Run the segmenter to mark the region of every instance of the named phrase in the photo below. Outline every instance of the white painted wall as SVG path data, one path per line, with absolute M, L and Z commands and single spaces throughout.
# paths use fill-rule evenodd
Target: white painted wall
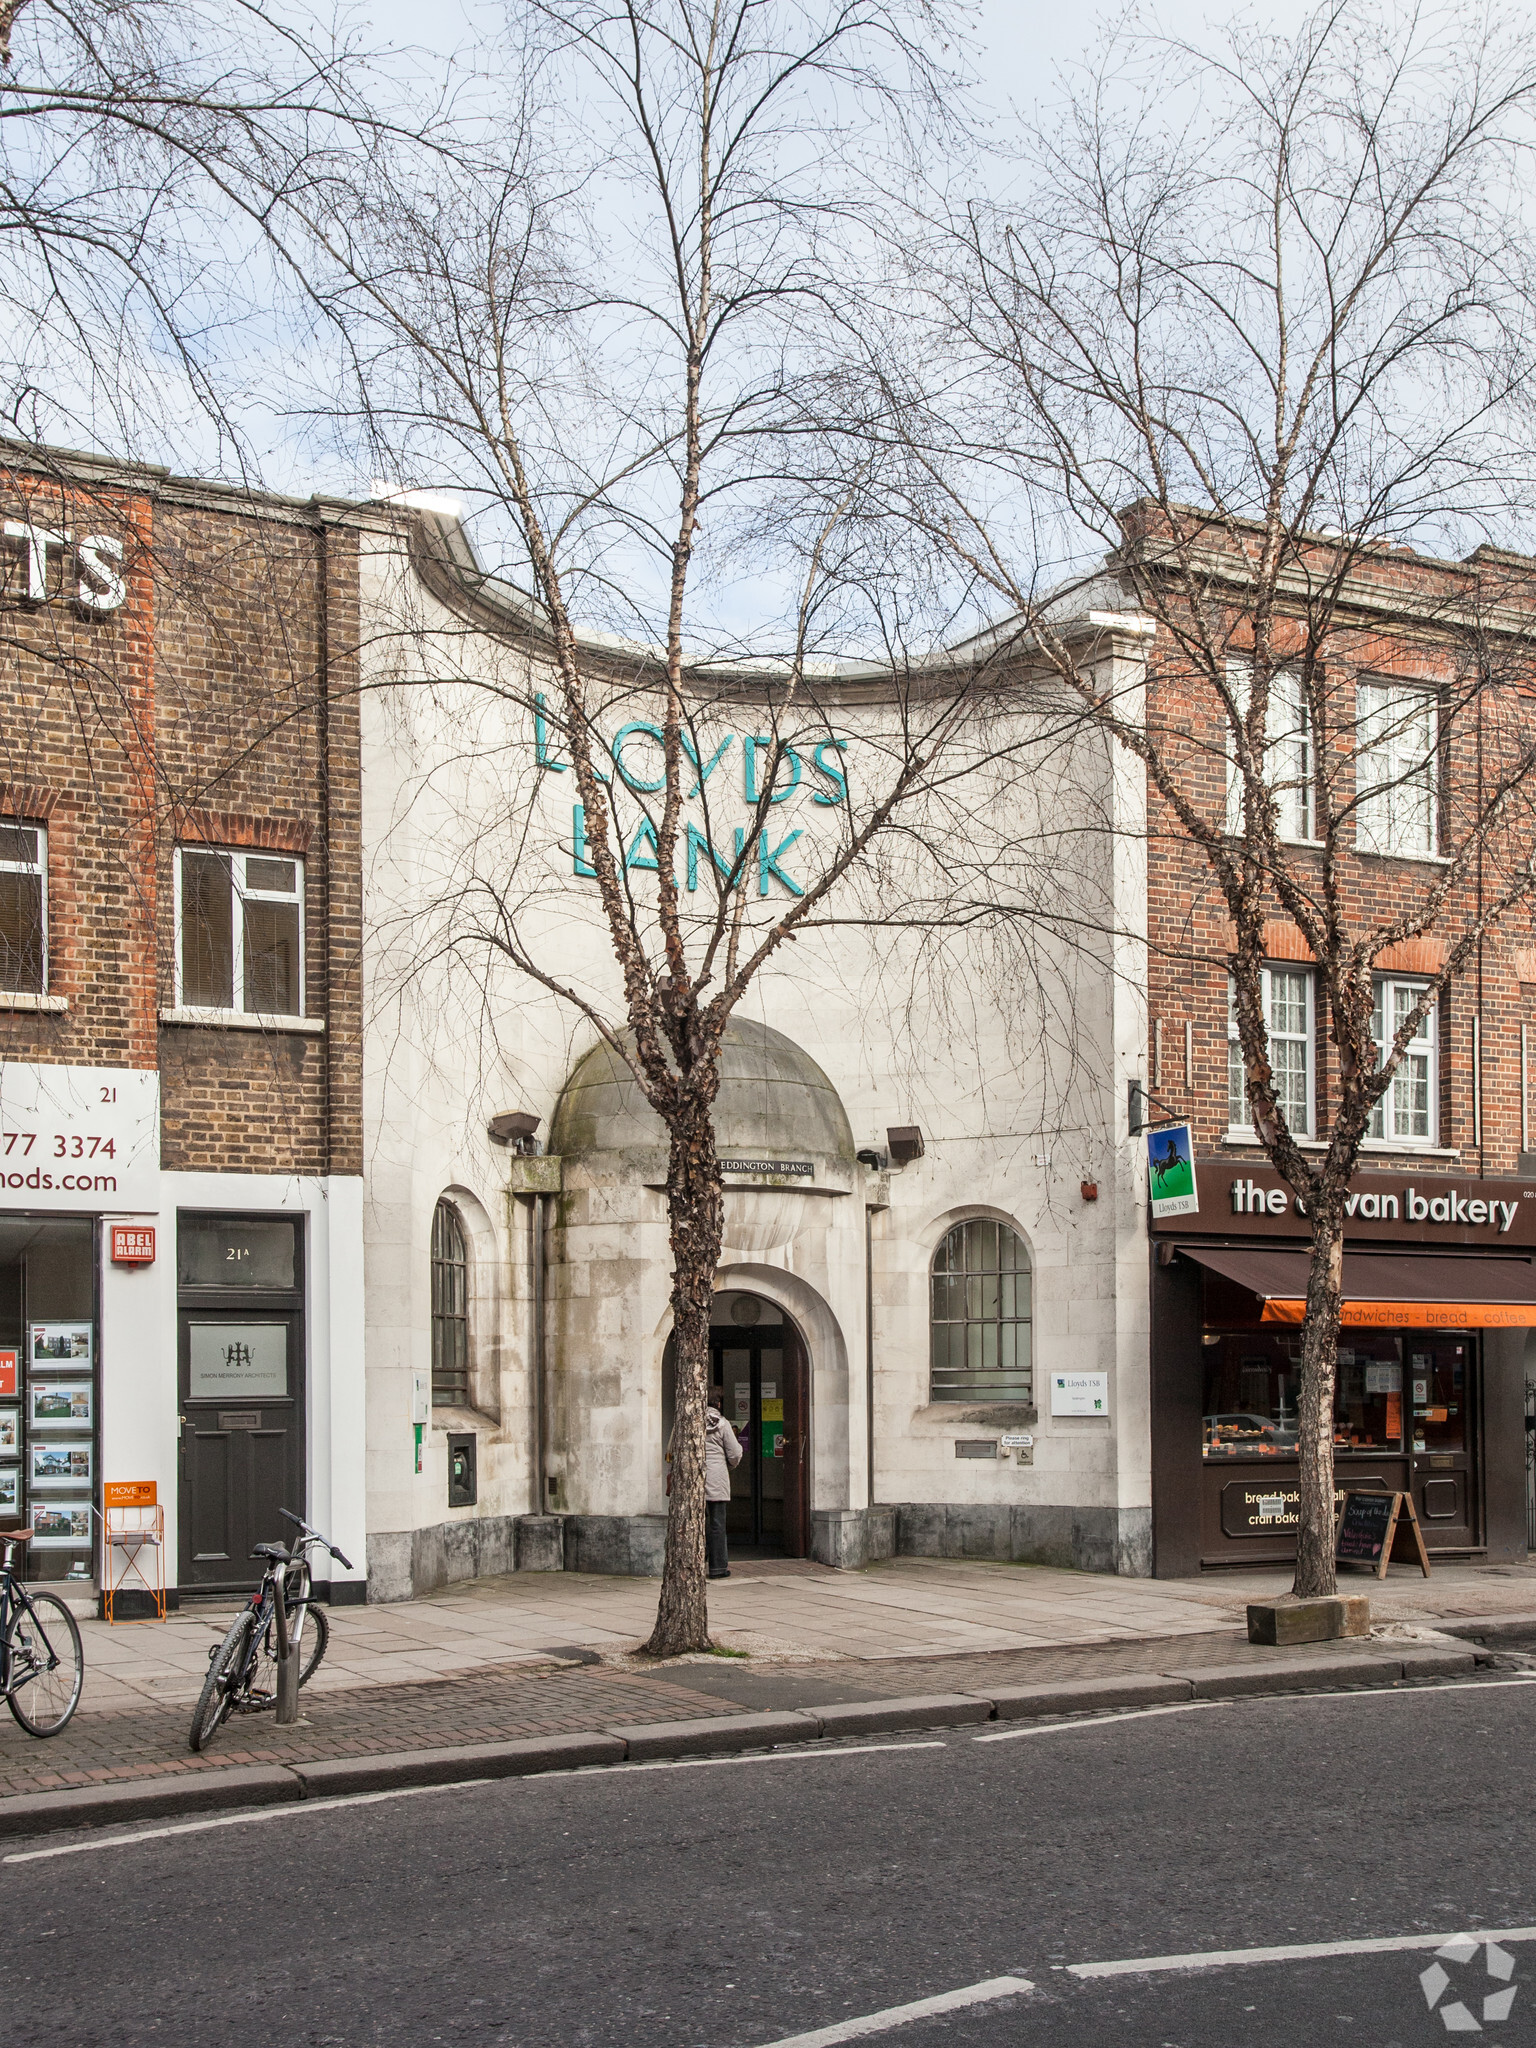
M 178 1427 L 176 1223 L 178 1209 L 296 1216 L 304 1222 L 306 1249 L 306 1439 L 310 1517 L 354 1562 L 354 1571 L 317 1560 L 317 1578 L 363 1578 L 366 1506 L 361 1418 L 364 1404 L 362 1182 L 354 1176 L 311 1177 L 161 1172 L 159 1213 L 106 1219 L 102 1253 L 102 1477 L 109 1480 L 156 1479 L 166 1519 L 167 1582 L 175 1585 L 178 1550 Z M 157 1228 L 157 1260 L 151 1268 L 114 1267 L 109 1260 L 111 1221 L 153 1222 Z
M 979 773 L 965 805 L 973 828 L 1055 864 L 1096 943 L 1088 952 L 1046 929 L 1013 951 L 980 937 L 934 945 L 887 929 L 808 932 L 761 976 L 743 1007 L 808 1051 L 838 1087 L 859 1146 L 884 1147 L 887 1126 L 916 1122 L 928 1137 L 925 1159 L 888 1177 L 874 1231 L 878 1499 L 1143 1509 L 1150 1505 L 1145 1245 L 1139 1148 L 1126 1137 L 1125 1080 L 1143 1071 L 1145 966 L 1144 800 L 1138 771 L 1094 735 L 1063 743 L 1058 710 L 1025 693 L 997 721 L 1038 752 L 1037 770 Z M 369 1005 L 365 1065 L 369 1528 L 404 1531 L 447 1521 L 445 1429 L 433 1427 L 421 1475 L 412 1470 L 410 1375 L 430 1360 L 429 1237 L 435 1200 L 454 1189 L 479 1218 L 481 1384 L 495 1389 L 480 1415 L 435 1418 L 481 1435 L 481 1504 L 465 1516 L 527 1512 L 535 1503 L 525 1207 L 505 1201 L 507 1158 L 483 1134 L 491 1114 L 522 1108 L 549 1122 L 565 1078 L 594 1035 L 575 1009 L 511 970 L 443 947 L 444 903 L 496 884 L 530 945 L 570 983 L 617 1014 L 614 965 L 591 885 L 572 876 L 572 778 L 538 770 L 527 701 L 540 682 L 525 651 L 493 639 L 419 583 L 394 535 L 365 541 L 364 829 Z M 660 1196 L 568 1176 L 551 1288 L 551 1459 L 567 1508 L 598 1515 L 664 1512 L 659 1384 L 668 1324 L 666 1235 Z M 928 1400 L 928 1271 L 941 1236 L 953 1221 L 978 1212 L 1008 1220 L 1030 1246 L 1035 1266 L 1036 1455 L 1033 1467 L 955 1459 L 954 1437 L 984 1433 Z M 866 1503 L 864 1204 L 878 1193 L 867 1175 L 847 1197 L 822 1198 L 814 1223 L 768 1253 L 726 1243 L 720 1284 L 757 1285 L 822 1334 L 813 1347 L 814 1506 Z M 1109 1420 L 1050 1418 L 1045 1376 L 1065 1367 L 1111 1374 Z M 1124 694 L 1140 672 L 1135 633 L 1105 643 L 1105 682 Z M 851 699 L 838 708 L 838 730 L 878 742 L 882 707 Z M 648 715 L 643 700 L 617 697 L 602 729 Z M 802 794 L 784 821 L 812 832 L 818 820 Z

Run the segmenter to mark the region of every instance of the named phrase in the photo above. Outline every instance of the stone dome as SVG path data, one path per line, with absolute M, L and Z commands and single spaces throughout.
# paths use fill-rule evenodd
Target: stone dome
M 720 1158 L 811 1162 L 819 1190 L 850 1188 L 855 1170 L 855 1143 L 847 1115 L 832 1081 L 809 1055 L 782 1032 L 739 1015 L 728 1023 L 722 1036 L 721 1081 L 713 1115 Z M 601 1041 L 577 1061 L 560 1096 L 550 1126 L 548 1152 L 584 1165 L 595 1178 L 641 1179 L 654 1184 L 665 1180 L 667 1149 L 665 1131 L 624 1061 Z M 757 1185 L 775 1185 L 776 1176 L 757 1172 L 749 1176 L 728 1176 L 728 1183 L 750 1178 Z M 792 1188 L 797 1183 L 787 1176 L 777 1184 Z

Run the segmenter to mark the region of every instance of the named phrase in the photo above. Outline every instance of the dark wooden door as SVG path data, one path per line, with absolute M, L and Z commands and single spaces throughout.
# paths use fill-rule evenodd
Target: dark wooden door
M 279 1510 L 304 1513 L 302 1316 L 265 1307 L 239 1308 L 221 1303 L 217 1308 L 182 1308 L 179 1319 L 181 1449 L 179 1491 L 179 1583 L 185 1588 L 240 1589 L 257 1584 L 261 1567 L 249 1556 L 255 1543 L 287 1540 L 293 1532 Z

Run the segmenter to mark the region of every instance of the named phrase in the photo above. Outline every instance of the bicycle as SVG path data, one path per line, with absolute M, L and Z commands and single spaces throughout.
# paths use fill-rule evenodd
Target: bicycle
M 191 1751 L 201 1752 L 230 1714 L 264 1712 L 276 1705 L 280 1633 L 278 1601 L 282 1600 L 282 1621 L 299 1662 L 298 1684 L 301 1688 L 319 1667 L 328 1646 L 330 1623 L 323 1607 L 313 1602 L 310 1551 L 322 1548 L 347 1569 L 353 1568 L 344 1553 L 300 1517 L 282 1509 L 278 1511 L 302 1532 L 290 1550 L 279 1543 L 258 1544 L 250 1556 L 267 1560 L 262 1582 L 220 1643 L 209 1651 L 209 1667 L 194 1713 L 189 1740 Z
M 13 1551 L 30 1540 L 30 1531 L 0 1531 L 0 1689 L 17 1724 L 29 1735 L 43 1740 L 59 1734 L 73 1717 L 82 1692 L 84 1663 L 80 1633 L 73 1614 L 54 1594 L 30 1593 L 14 1574 Z

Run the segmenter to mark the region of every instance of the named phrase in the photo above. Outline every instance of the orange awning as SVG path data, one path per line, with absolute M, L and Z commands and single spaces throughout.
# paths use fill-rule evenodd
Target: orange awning
M 1352 1327 L 1421 1328 L 1536 1327 L 1536 1263 L 1526 1257 L 1477 1255 L 1466 1257 L 1408 1253 L 1346 1252 L 1343 1259 L 1343 1326 Z M 1297 1326 L 1303 1324 L 1309 1259 L 1304 1252 L 1261 1249 L 1214 1249 L 1184 1242 L 1177 1249 L 1195 1262 L 1255 1295 L 1261 1304 L 1260 1322 Z

